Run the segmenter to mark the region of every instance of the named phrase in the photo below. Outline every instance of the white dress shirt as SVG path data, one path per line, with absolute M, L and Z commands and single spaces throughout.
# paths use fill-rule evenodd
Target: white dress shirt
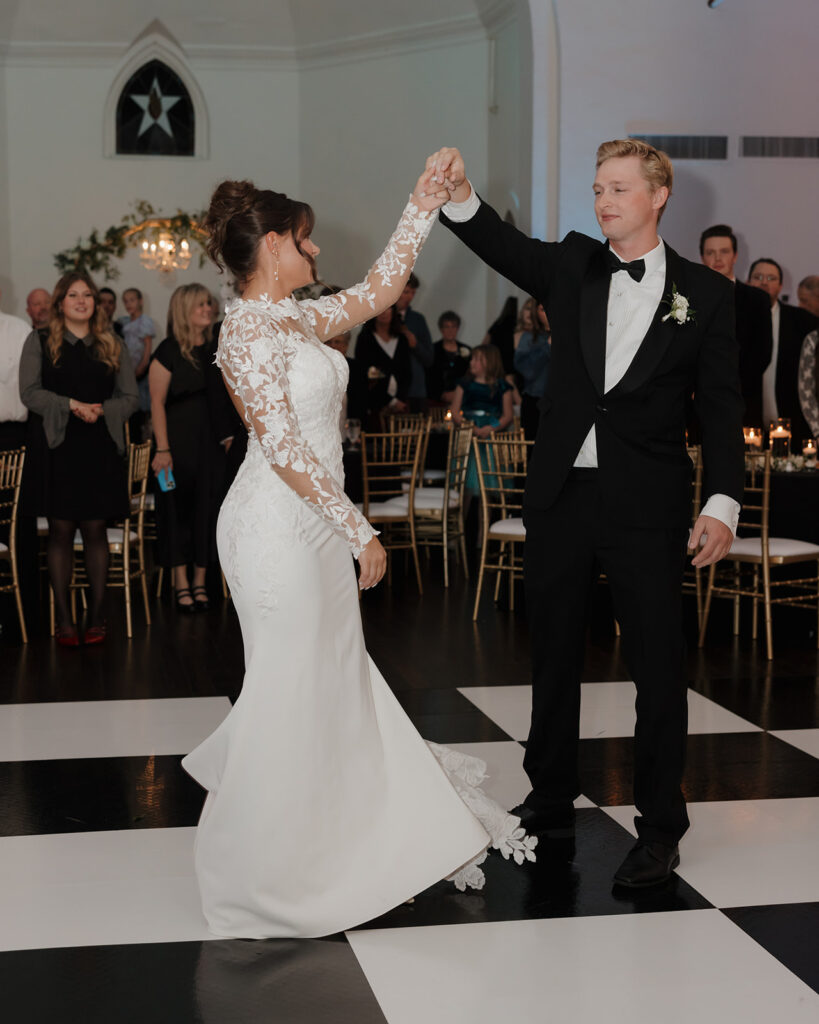
M 764 372 L 762 380 L 763 404 L 763 421 L 762 427 L 766 429 L 770 422 L 778 419 L 778 412 L 776 394 L 776 377 L 780 323 L 780 305 L 777 300 L 771 308 L 772 332 L 772 349 L 771 360 Z
M 25 422 L 29 412 L 20 399 L 19 386 L 19 364 L 23 346 L 32 329 L 29 324 L 16 317 L 0 312 L 0 422 Z
M 632 361 L 651 323 L 662 297 L 665 281 L 666 261 L 664 244 L 661 239 L 655 248 L 643 256 L 646 266 L 645 274 L 640 282 L 635 281 L 625 270 L 613 273 L 608 297 L 605 375 L 605 392 L 610 391 L 622 378 Z M 720 520 L 736 535 L 740 505 L 728 495 L 714 494 L 708 498 L 700 513 Z M 468 199 L 461 203 L 449 202 L 443 206 L 443 212 L 452 222 L 466 222 L 478 212 L 480 201 L 472 188 Z M 593 424 L 581 447 L 574 464 L 577 468 L 597 468 L 598 464 L 595 428 Z

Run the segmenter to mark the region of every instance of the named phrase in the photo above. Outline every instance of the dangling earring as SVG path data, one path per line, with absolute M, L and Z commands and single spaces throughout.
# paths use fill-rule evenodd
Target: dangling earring
M 277 283 L 279 279 L 279 253 L 277 247 L 274 252 L 274 256 L 276 260 L 276 263 L 274 277 L 274 279 Z

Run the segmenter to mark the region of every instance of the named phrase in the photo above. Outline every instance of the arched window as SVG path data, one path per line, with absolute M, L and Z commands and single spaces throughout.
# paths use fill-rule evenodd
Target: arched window
M 196 122 L 194 108 L 190 93 L 179 75 L 161 60 L 151 59 L 140 67 L 129 77 L 119 95 L 116 110 L 116 155 L 194 156 L 196 151 Z

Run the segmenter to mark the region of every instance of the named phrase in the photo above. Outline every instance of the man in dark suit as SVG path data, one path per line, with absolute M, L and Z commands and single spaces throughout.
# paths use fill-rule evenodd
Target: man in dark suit
M 770 304 L 758 290 L 736 279 L 735 270 L 737 259 L 737 239 L 729 225 L 719 224 L 706 229 L 700 237 L 700 254 L 703 264 L 733 281 L 736 319 L 736 336 L 739 347 L 739 370 L 742 394 L 745 402 L 744 424 L 758 427 L 763 425 L 762 388 L 763 373 L 771 361 L 772 337 Z
M 657 237 L 657 223 L 670 194 L 673 174 L 669 158 L 641 141 L 618 140 L 598 148 L 594 209 L 607 244 L 572 231 L 560 244 L 531 239 L 504 221 L 471 190 L 457 149 L 440 150 L 427 161 L 453 198 L 442 210 L 442 221 L 487 263 L 543 304 L 552 328 L 551 365 L 527 481 L 524 515 L 526 530 L 524 569 L 533 658 L 533 714 L 524 765 L 533 788 L 517 812 L 526 828 L 548 838 L 574 835 L 574 801 L 580 792 L 577 763 L 580 687 L 591 588 L 602 570 L 607 575 L 623 638 L 625 657 L 637 689 L 634 788 L 638 841 L 614 876 L 617 884 L 635 887 L 663 883 L 679 862 L 678 842 L 689 824 L 681 788 L 687 729 L 687 691 L 683 659 L 681 588 L 690 526 L 692 470 L 685 439 L 686 400 L 693 391 L 703 436 L 706 503 L 689 539 L 697 567 L 723 558 L 732 543 L 744 482 L 742 413 L 732 287 L 724 278 L 682 258 Z
M 749 272 L 749 284 L 767 293 L 771 310 L 773 344 L 771 357 L 763 375 L 763 425 L 766 429 L 770 422 L 778 418 L 789 418 L 791 422 L 791 449 L 799 455 L 804 440 L 812 435 L 812 430 L 803 415 L 798 391 L 799 363 L 803 341 L 807 334 L 819 327 L 819 321 L 806 310 L 779 301 L 783 280 L 782 267 L 772 258 L 762 258 L 754 261 Z

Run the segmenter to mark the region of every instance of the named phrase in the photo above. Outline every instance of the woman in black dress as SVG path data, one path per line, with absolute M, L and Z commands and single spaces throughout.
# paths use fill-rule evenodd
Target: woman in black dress
M 394 305 L 366 322 L 360 332 L 356 342 L 355 361 L 368 383 L 368 429 L 380 431 L 385 429 L 385 417 L 393 413 L 405 412 L 408 408 L 408 393 L 412 377 L 410 348 L 406 337 L 407 329 L 397 312 Z
M 27 453 L 21 510 L 24 515 L 45 516 L 49 519 L 48 568 L 55 601 L 57 642 L 63 646 L 77 647 L 81 640 L 71 620 L 69 598 L 75 531 L 80 529 L 92 601 L 84 639 L 86 644 L 100 644 L 106 635 L 103 608 L 109 557 L 106 521 L 126 517 L 129 508 L 124 451 L 124 424 L 138 406 L 138 393 L 132 363 L 111 331 L 95 285 L 85 273 L 73 272 L 60 278 L 51 300 L 49 328 L 32 332 L 24 345 L 20 366 L 20 398 L 30 411 L 27 435 Z
M 176 488 L 158 494 L 157 523 L 161 563 L 173 569 L 173 583 L 177 607 L 185 611 L 208 608 L 208 601 L 205 583 L 207 566 L 216 559 L 215 531 L 225 458 L 211 424 L 207 391 L 207 368 L 216 355 L 212 332 L 215 308 L 211 293 L 199 283 L 177 287 L 171 298 L 168 320 L 168 335 L 155 350 L 149 372 L 152 420 L 156 449 L 152 464 L 154 474 L 171 471 Z M 192 588 L 188 576 L 188 565 L 193 565 Z

